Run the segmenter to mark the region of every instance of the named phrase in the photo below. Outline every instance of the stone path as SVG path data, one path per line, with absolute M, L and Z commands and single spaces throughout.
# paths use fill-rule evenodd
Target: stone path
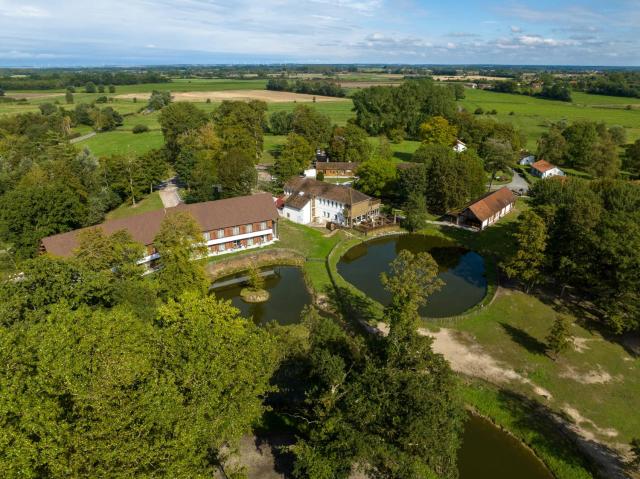
M 163 203 L 164 208 L 171 208 L 176 206 L 182 202 L 182 200 L 179 194 L 178 189 L 173 179 L 170 179 L 163 188 L 159 190 L 159 194 L 161 199 Z

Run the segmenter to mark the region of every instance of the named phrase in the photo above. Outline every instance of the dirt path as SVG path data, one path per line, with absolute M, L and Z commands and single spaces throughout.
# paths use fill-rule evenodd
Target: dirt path
M 249 101 L 250 100 L 261 100 L 270 103 L 295 102 L 324 102 L 347 101 L 348 99 L 342 98 L 277 91 L 263 90 L 227 90 L 223 91 L 180 92 L 171 93 L 174 101 L 201 102 L 208 100 L 214 101 L 233 100 Z M 119 99 L 148 99 L 151 93 L 129 93 L 115 96 Z

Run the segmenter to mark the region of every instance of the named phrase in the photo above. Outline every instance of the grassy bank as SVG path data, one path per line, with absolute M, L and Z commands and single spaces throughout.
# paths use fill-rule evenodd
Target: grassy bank
M 557 479 L 588 479 L 592 477 L 586 463 L 580 459 L 579 454 L 568 440 L 561 436 L 550 421 L 545 418 L 535 405 L 530 403 L 522 398 L 483 383 L 475 381 L 463 381 L 461 388 L 462 396 L 465 403 L 477 413 L 490 419 L 493 423 L 507 431 L 529 447 L 545 464 Z

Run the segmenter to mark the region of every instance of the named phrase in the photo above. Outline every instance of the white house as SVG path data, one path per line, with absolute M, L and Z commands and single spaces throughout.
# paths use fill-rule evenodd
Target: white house
M 347 186 L 336 185 L 308 178 L 294 178 L 285 184 L 284 189 L 285 196 L 284 203 L 280 215 L 296 223 L 305 224 L 315 223 L 322 224 L 333 222 L 345 226 L 352 226 L 365 220 L 379 215 L 380 201 L 364 194 Z
M 532 165 L 535 161 L 535 156 L 533 155 L 530 155 L 523 157 L 519 162 L 520 165 Z
M 458 139 L 457 138 L 455 145 L 453 146 L 453 150 L 458 153 L 459 153 L 463 152 L 467 150 L 467 147 L 465 143 Z
M 545 160 L 539 160 L 532 164 L 531 165 L 531 174 L 538 177 L 542 179 L 554 176 L 565 176 L 564 172 L 554 165 L 551 164 Z

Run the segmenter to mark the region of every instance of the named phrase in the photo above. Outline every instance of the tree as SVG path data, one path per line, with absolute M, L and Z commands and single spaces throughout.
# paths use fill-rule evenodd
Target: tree
M 491 178 L 488 189 L 490 191 L 498 171 L 504 171 L 510 168 L 514 161 L 514 153 L 511 144 L 494 139 L 488 139 L 483 145 L 483 149 L 485 169 L 491 174 Z
M 307 168 L 314 157 L 315 153 L 314 149 L 309 144 L 302 136 L 295 133 L 290 133 L 287 138 L 287 141 L 275 162 L 275 171 L 279 181 L 282 185 L 292 177 L 300 174 L 306 168 Z
M 564 317 L 557 315 L 546 339 L 547 347 L 548 351 L 554 360 L 558 358 L 560 354 L 566 350 L 572 343 L 571 334 L 568 323 Z
M 633 458 L 630 465 L 635 466 L 636 469 L 640 470 L 640 439 L 638 438 L 634 438 L 631 442 L 631 451 L 633 455 Z
M 455 100 L 460 100 L 465 98 L 465 90 L 464 85 L 463 85 L 459 83 L 455 83 L 453 86 L 454 90 Z
M 328 153 L 331 159 L 335 161 L 354 162 L 362 162 L 368 160 L 371 155 L 372 149 L 366 132 L 355 124 L 348 124 L 344 127 L 338 126 L 334 126 L 332 136 L 329 143 Z
M 269 121 L 269 131 L 274 135 L 286 135 L 290 133 L 292 126 L 292 113 L 282 110 L 281 111 L 277 111 L 271 114 Z
M 115 85 L 111 84 L 108 87 L 108 92 L 112 94 L 116 92 L 116 88 Z
M 172 99 L 170 91 L 161 91 L 153 90 L 151 94 L 147 105 L 147 109 L 154 111 L 160 110 L 171 103 Z M 134 103 L 136 100 L 134 97 Z
M 109 235 L 104 233 L 102 229 L 98 227 L 81 231 L 78 235 L 78 246 L 73 255 L 88 268 L 95 271 L 112 271 L 120 275 L 127 276 L 140 275 L 143 269 L 137 263 L 145 254 L 144 246 L 134 241 L 126 230 L 121 230 Z
M 505 273 L 511 278 L 516 278 L 522 281 L 526 286 L 527 293 L 539 278 L 542 268 L 545 265 L 546 259 L 547 228 L 542 218 L 532 211 L 524 211 L 518 218 L 517 230 L 513 234 L 517 249 L 515 253 L 504 266 Z
M 240 101 L 224 101 L 216 111 L 214 117 L 218 134 L 222 141 L 224 150 L 228 152 L 232 150 L 239 151 L 244 151 L 254 157 L 254 161 L 258 162 L 261 157 L 263 149 L 263 143 L 264 127 L 266 123 L 265 116 L 268 107 L 264 101 L 253 100 L 248 102 Z
M 568 149 L 568 145 L 567 141 L 558 128 L 553 128 L 548 132 L 542 134 L 537 143 L 537 154 L 539 158 L 544 159 L 553 164 L 558 165 L 563 165 L 567 162 Z
M 382 196 L 391 190 L 396 178 L 397 171 L 395 163 L 390 160 L 381 160 L 375 158 L 361 164 L 358 168 L 358 179 L 356 183 L 357 188 L 366 194 L 374 196 Z
M 640 139 L 628 146 L 626 150 L 625 163 L 625 167 L 636 174 L 640 174 Z
M 204 295 L 207 291 L 210 283 L 202 266 L 199 262 L 193 260 L 208 253 L 200 227 L 194 218 L 186 213 L 178 212 L 169 214 L 163 219 L 159 231 L 154 239 L 153 244 L 160 256 L 160 268 L 155 277 L 160 294 L 166 298 L 178 298 L 184 291 L 194 291 Z
M 179 137 L 190 130 L 194 130 L 204 125 L 207 121 L 206 114 L 192 103 L 184 102 L 176 102 L 165 107 L 160 111 L 159 121 L 165 140 L 165 147 L 168 153 L 169 161 L 174 162 L 179 154 Z
M 54 182 L 30 186 L 19 186 L 2 196 L 0 203 L 0 239 L 14 246 L 18 258 L 27 258 L 36 252 L 40 239 L 50 235 L 78 228 L 84 223 L 85 207 L 77 193 L 72 190 L 66 185 L 59 182 Z
M 254 163 L 254 158 L 243 151 L 231 151 L 221 158 L 218 167 L 218 179 L 221 189 L 220 195 L 224 198 L 249 195 L 257 180 L 257 174 Z
M 214 125 L 210 122 L 198 128 L 190 130 L 182 134 L 178 139 L 179 153 L 175 163 L 175 169 L 180 179 L 186 183 L 190 191 L 196 182 L 201 189 L 197 196 L 211 196 L 217 169 L 217 165 L 222 155 L 222 142 L 217 133 Z
M 85 92 L 88 93 L 96 93 L 97 91 L 97 89 L 95 83 L 91 82 L 87 82 L 85 85 Z
M 253 291 L 258 291 L 264 289 L 265 285 L 265 281 L 260 271 L 261 270 L 254 265 L 249 269 L 248 274 L 249 278 L 248 282 L 250 287 Z
M 617 125 L 609 127 L 608 132 L 613 142 L 617 146 L 623 146 L 627 141 L 627 135 L 626 130 L 623 126 Z
M 403 226 L 410 231 L 415 231 L 425 227 L 428 217 L 426 201 L 424 194 L 412 192 L 409 196 L 404 206 L 405 220 Z
M 74 96 L 72 92 L 68 90 L 67 90 L 65 94 L 65 100 L 67 104 L 73 104 L 74 102 Z
M 411 164 L 409 167 L 400 169 L 398 171 L 398 187 L 397 189 L 399 198 L 403 201 L 407 201 L 411 194 L 416 194 L 421 196 L 425 196 L 427 188 L 427 167 L 423 164 Z
M 435 116 L 420 125 L 420 137 L 425 144 L 431 144 L 449 146 L 453 145 L 456 139 L 458 131 L 458 127 L 449 123 L 447 119 L 440 116 Z
M 329 117 L 320 113 L 313 108 L 306 105 L 298 105 L 292 113 L 291 122 L 291 130 L 305 138 L 312 147 L 315 150 L 324 146 L 328 143 L 331 133 L 331 121 Z
M 110 188 L 124 200 L 130 201 L 133 206 L 147 193 L 150 186 L 149 178 L 147 175 L 148 171 L 142 157 L 131 155 L 117 155 L 106 158 L 100 158 L 105 180 Z

